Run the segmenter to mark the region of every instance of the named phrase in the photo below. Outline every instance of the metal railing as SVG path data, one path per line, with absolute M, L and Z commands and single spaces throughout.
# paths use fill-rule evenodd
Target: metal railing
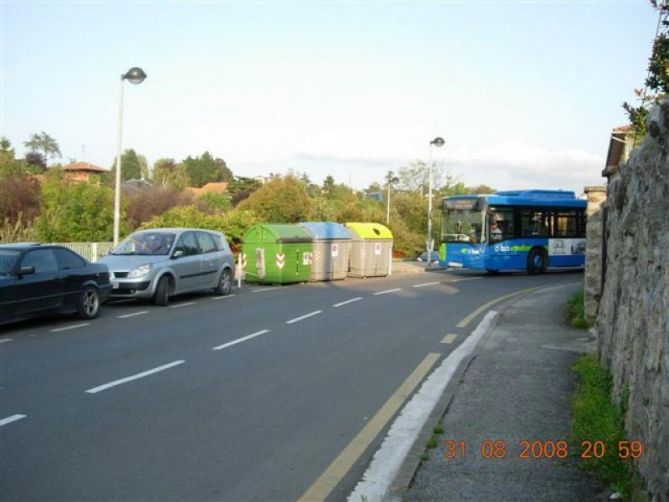
M 92 262 L 96 262 L 101 257 L 105 255 L 111 251 L 113 247 L 113 242 L 76 242 L 74 243 L 51 243 L 69 248 L 70 249 Z

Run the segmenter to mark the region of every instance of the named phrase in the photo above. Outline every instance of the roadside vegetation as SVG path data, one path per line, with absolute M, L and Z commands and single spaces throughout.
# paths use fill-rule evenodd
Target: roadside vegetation
M 611 402 L 612 381 L 609 374 L 592 355 L 584 355 L 573 365 L 573 370 L 578 376 L 579 383 L 576 391 L 572 397 L 572 432 L 581 458 L 580 467 L 593 473 L 615 492 L 619 493 L 624 500 L 637 500 L 634 494 L 638 491 L 639 482 L 635 473 L 634 458 L 638 452 L 625 433 L 623 418 L 627 401 L 624 397 L 618 407 Z
M 590 328 L 590 323 L 585 319 L 584 298 L 584 294 L 582 290 L 572 296 L 568 301 L 569 320 L 571 325 L 578 328 L 585 329 Z
M 121 234 L 125 235 L 137 229 L 164 226 L 204 227 L 224 232 L 235 250 L 248 229 L 257 222 L 292 223 L 303 221 L 367 221 L 385 223 L 387 183 L 374 183 L 364 190 L 355 190 L 329 176 L 320 184 L 313 183 L 306 174 L 291 171 L 254 178 L 236 176 L 223 160 L 207 152 L 178 161 L 168 158 L 158 159 L 151 167 L 145 157 L 132 149 L 126 149 L 121 157 L 122 191 L 122 219 Z M 110 162 L 108 172 L 91 175 L 88 182 L 76 183 L 69 180 L 61 165 L 52 161 L 62 157 L 58 143 L 44 131 L 33 136 L 23 144 L 27 150 L 23 158 L 18 158 L 12 145 L 6 138 L 0 138 L 0 241 L 37 240 L 48 242 L 77 242 L 110 241 L 112 236 L 115 159 Z M 387 175 L 387 180 L 400 179 L 392 185 L 392 199 L 389 226 L 395 237 L 393 249 L 398 256 L 414 258 L 424 248 L 427 219 L 427 167 L 418 160 Z M 434 170 L 435 202 L 447 195 L 470 193 L 491 193 L 495 190 L 485 185 L 468 187 L 447 173 L 442 165 L 435 163 Z M 207 183 L 226 183 L 225 189 L 215 192 L 201 190 Z M 438 217 L 435 212 L 435 239 L 439 230 Z

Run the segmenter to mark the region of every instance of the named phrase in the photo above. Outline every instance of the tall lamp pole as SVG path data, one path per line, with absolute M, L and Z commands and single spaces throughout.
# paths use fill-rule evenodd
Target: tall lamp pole
M 393 184 L 399 182 L 399 178 L 394 176 L 391 170 L 388 174 L 387 195 L 387 205 L 386 224 L 389 224 L 390 220 L 390 206 L 391 186 Z
M 432 146 L 441 147 L 446 143 L 442 137 L 437 137 L 430 142 L 428 156 L 428 174 L 429 178 L 428 183 L 428 224 L 426 245 L 427 257 L 427 264 L 431 263 L 432 252 L 434 248 L 434 242 L 432 234 L 432 192 L 433 186 L 432 163 Z
M 118 123 L 117 150 L 116 162 L 114 208 L 113 241 L 114 247 L 119 243 L 120 223 L 121 191 L 121 166 L 122 144 L 123 101 L 123 81 L 127 80 L 132 84 L 137 85 L 143 82 L 147 76 L 141 68 L 133 67 L 126 73 L 122 75 L 120 79 L 119 96 Z

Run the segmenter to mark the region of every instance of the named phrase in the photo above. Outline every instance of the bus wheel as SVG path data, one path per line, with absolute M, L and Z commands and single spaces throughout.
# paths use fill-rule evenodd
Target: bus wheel
M 540 248 L 534 248 L 528 253 L 527 266 L 527 270 L 529 274 L 534 275 L 544 273 L 546 269 L 547 265 L 547 259 L 546 254 L 544 250 Z

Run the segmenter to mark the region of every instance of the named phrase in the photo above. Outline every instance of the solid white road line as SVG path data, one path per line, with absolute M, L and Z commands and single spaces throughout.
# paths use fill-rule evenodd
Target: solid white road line
M 253 293 L 259 293 L 263 292 L 277 290 L 281 288 L 272 287 L 268 287 L 270 288 L 265 288 L 257 289 L 250 291 Z
M 334 304 L 333 307 L 339 307 L 348 304 L 358 301 L 362 299 L 362 297 L 357 297 L 349 300 Z
M 396 292 L 401 290 L 401 288 L 394 288 L 396 289 L 392 289 L 374 293 L 374 296 L 376 296 L 391 293 Z
M 445 344 L 449 344 L 453 343 L 456 338 L 457 338 L 457 334 L 448 334 L 442 339 L 441 343 Z
M 136 312 L 119 316 L 116 317 L 119 319 L 124 319 L 142 315 L 150 313 L 147 311 L 139 311 L 137 312 Z
M 197 302 L 191 301 L 193 302 L 189 302 L 177 304 L 169 306 L 169 308 L 180 308 L 186 306 L 194 305 Z
M 236 294 L 228 294 L 230 295 L 218 296 L 211 298 L 214 300 L 218 300 L 222 299 L 229 298 L 236 296 Z
M 285 322 L 287 323 L 285 324 L 292 324 L 305 319 L 322 313 L 321 309 L 293 319 Z
M 429 286 L 436 285 L 440 284 L 439 280 L 434 282 L 430 282 L 421 284 L 417 284 L 412 286 L 414 288 L 418 288 L 425 287 Z
M 3 338 L 5 339 L 0 339 L 0 344 L 7 343 L 13 341 L 13 339 L 9 338 Z
M 25 416 L 27 415 L 18 414 L 14 414 L 16 415 L 9 416 L 0 420 L 0 427 L 19 420 L 27 417 Z
M 271 331 L 266 329 L 255 333 L 242 337 L 218 346 L 212 348 L 212 350 L 221 350 L 226 348 L 243 342 L 262 335 L 270 332 Z
M 468 278 L 456 279 L 448 282 L 454 283 L 457 282 L 471 281 L 472 280 L 482 279 L 482 277 L 470 277 L 472 278 Z
M 185 360 L 178 360 L 137 374 L 117 380 L 92 388 L 85 391 L 85 392 L 93 394 L 97 393 L 110 388 L 116 386 L 165 370 L 178 365 L 185 363 Z
M 390 487 L 400 469 L 401 465 L 449 382 L 452 378 L 461 362 L 472 353 L 480 340 L 487 331 L 497 313 L 490 310 L 477 327 L 441 364 L 427 379 L 395 420 L 381 446 L 374 456 L 362 479 L 348 497 L 347 501 L 374 500 L 382 500 Z
M 51 329 L 50 332 L 54 333 L 69 330 L 76 329 L 90 325 L 90 323 L 81 323 L 79 324 L 71 325 L 64 327 L 55 329 Z

